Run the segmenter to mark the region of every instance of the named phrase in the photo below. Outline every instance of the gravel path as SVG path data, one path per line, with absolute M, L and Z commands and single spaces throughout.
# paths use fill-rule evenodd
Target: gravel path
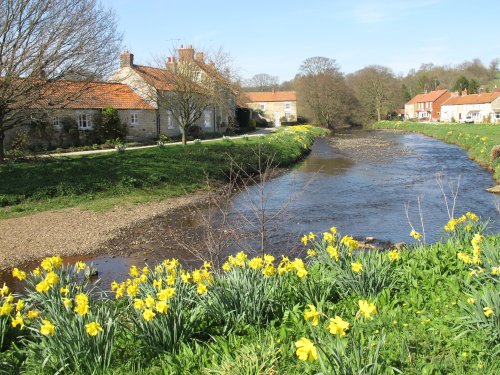
M 140 222 L 150 220 L 159 215 L 164 215 L 174 211 L 194 204 L 201 201 L 207 196 L 201 192 L 182 197 L 128 207 L 120 207 L 104 212 L 83 211 L 75 208 L 43 212 L 24 217 L 4 220 L 0 221 L 0 270 L 8 268 L 45 257 L 54 255 L 69 256 L 95 254 L 108 241 L 114 238 L 119 232 L 123 232 Z

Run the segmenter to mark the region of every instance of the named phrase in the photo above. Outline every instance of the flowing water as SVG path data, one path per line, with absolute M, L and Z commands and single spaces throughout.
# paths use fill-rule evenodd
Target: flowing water
M 499 198 L 484 190 L 494 185 L 491 174 L 469 159 L 464 151 L 458 147 L 418 134 L 381 131 L 353 131 L 330 138 L 320 138 L 314 143 L 311 154 L 301 163 L 290 171 L 265 183 L 265 206 L 267 215 L 280 214 L 268 224 L 266 251 L 276 254 L 293 254 L 297 252 L 300 236 L 305 233 L 325 231 L 336 225 L 341 233 L 363 238 L 369 236 L 383 241 L 400 242 L 413 242 L 404 204 L 408 205 L 408 216 L 417 231 L 422 231 L 421 218 L 424 224 L 427 242 L 438 241 L 443 234 L 443 226 L 448 220 L 448 214 L 443 195 L 436 181 L 436 175 L 441 174 L 445 193 L 449 196 L 449 210 L 452 204 L 450 188 L 459 189 L 454 213 L 456 217 L 468 211 L 474 212 L 484 219 L 491 219 L 489 231 L 497 234 L 500 230 L 500 217 L 496 206 Z M 92 262 L 99 272 L 99 276 L 107 286 L 111 280 L 123 280 L 131 264 L 141 265 L 147 262 L 151 265 L 168 257 L 175 256 L 189 262 L 193 256 L 177 249 L 166 250 L 167 229 L 176 225 L 175 220 L 159 217 L 134 229 L 125 238 L 120 240 L 119 247 L 133 249 L 127 253 L 115 256 L 82 257 L 68 259 L 69 263 L 81 260 Z M 260 188 L 254 185 L 245 193 L 239 193 L 233 197 L 233 220 L 243 217 L 250 218 L 255 214 L 254 204 Z M 196 220 L 186 219 L 189 215 L 181 214 L 183 229 L 194 229 L 191 233 L 195 233 Z M 146 243 L 148 247 L 134 250 L 134 243 Z M 419 215 L 417 199 L 422 203 Z M 146 238 L 142 241 L 136 241 L 141 236 Z

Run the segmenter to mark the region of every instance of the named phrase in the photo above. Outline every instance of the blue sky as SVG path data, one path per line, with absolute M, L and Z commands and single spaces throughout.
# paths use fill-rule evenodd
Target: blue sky
M 175 46 L 192 44 L 195 49 L 214 50 L 221 48 L 233 57 L 233 64 L 242 78 L 249 78 L 258 73 L 266 73 L 278 76 L 280 81 L 293 79 L 303 59 L 314 56 L 323 56 L 335 59 L 344 73 L 351 73 L 368 65 L 377 64 L 389 67 L 397 74 L 405 74 L 412 68 L 418 69 L 422 63 L 455 64 L 478 57 L 487 66 L 493 58 L 500 57 L 500 30 L 498 23 L 500 0 L 309 0 L 295 1 L 269 0 L 265 1 L 187 0 L 166 1 L 156 0 L 102 0 L 104 5 L 117 11 L 120 31 L 124 34 L 124 46 L 135 54 L 135 61 L 140 64 L 149 64 L 158 56 L 166 56 Z

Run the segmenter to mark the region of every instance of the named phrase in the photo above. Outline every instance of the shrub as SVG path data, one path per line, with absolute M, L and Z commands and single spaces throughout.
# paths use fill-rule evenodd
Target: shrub
M 94 127 L 90 134 L 91 143 L 103 143 L 108 140 L 113 140 L 117 139 L 124 140 L 128 133 L 128 129 L 126 125 L 121 122 L 118 112 L 118 110 L 112 107 L 106 107 L 94 116 Z

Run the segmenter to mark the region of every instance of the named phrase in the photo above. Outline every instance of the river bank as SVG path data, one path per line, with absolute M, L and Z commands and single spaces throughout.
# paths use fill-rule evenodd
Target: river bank
M 491 171 L 497 183 L 500 184 L 500 158 L 492 155 L 492 148 L 500 144 L 500 126 L 489 124 L 472 124 L 428 123 L 420 123 L 404 121 L 380 121 L 368 126 L 372 129 L 390 129 L 411 132 L 416 132 L 439 139 L 445 142 L 455 144 L 466 150 L 470 158 L 483 167 Z
M 236 160 L 250 170 L 258 164 L 254 148 L 260 148 L 263 156 L 274 154 L 276 165 L 290 166 L 307 154 L 315 136 L 323 134 L 318 128 L 300 126 L 295 129 L 285 129 L 270 135 L 248 139 L 215 142 L 210 144 L 168 147 L 135 151 L 130 151 L 122 155 L 104 155 L 69 158 L 65 160 L 39 163 L 40 170 L 36 170 L 37 164 L 5 166 L 0 167 L 0 174 L 4 183 L 0 188 L 5 197 L 16 189 L 24 189 L 23 196 L 33 196 L 25 202 L 1 208 L 4 220 L 0 220 L 0 269 L 5 269 L 56 254 L 66 257 L 89 255 L 99 256 L 104 255 L 142 254 L 152 247 L 165 249 L 168 245 L 175 251 L 175 244 L 168 240 L 170 236 L 162 230 L 168 220 L 177 223 L 181 221 L 207 198 L 205 176 L 210 175 L 215 185 L 223 183 L 232 160 Z M 77 186 L 80 180 L 74 175 L 81 175 L 82 184 L 91 187 L 106 178 L 111 184 L 113 177 L 123 180 L 134 179 L 139 186 L 133 185 L 111 197 L 113 190 L 102 193 L 96 192 L 94 196 L 73 194 L 71 189 L 60 191 L 61 195 L 53 199 L 60 203 L 56 204 L 39 192 L 47 192 L 65 183 Z M 160 177 L 155 188 L 145 189 L 139 182 L 139 178 L 149 180 L 156 175 Z M 65 204 L 70 207 L 56 210 L 48 208 Z M 25 216 L 15 217 L 18 209 Z

